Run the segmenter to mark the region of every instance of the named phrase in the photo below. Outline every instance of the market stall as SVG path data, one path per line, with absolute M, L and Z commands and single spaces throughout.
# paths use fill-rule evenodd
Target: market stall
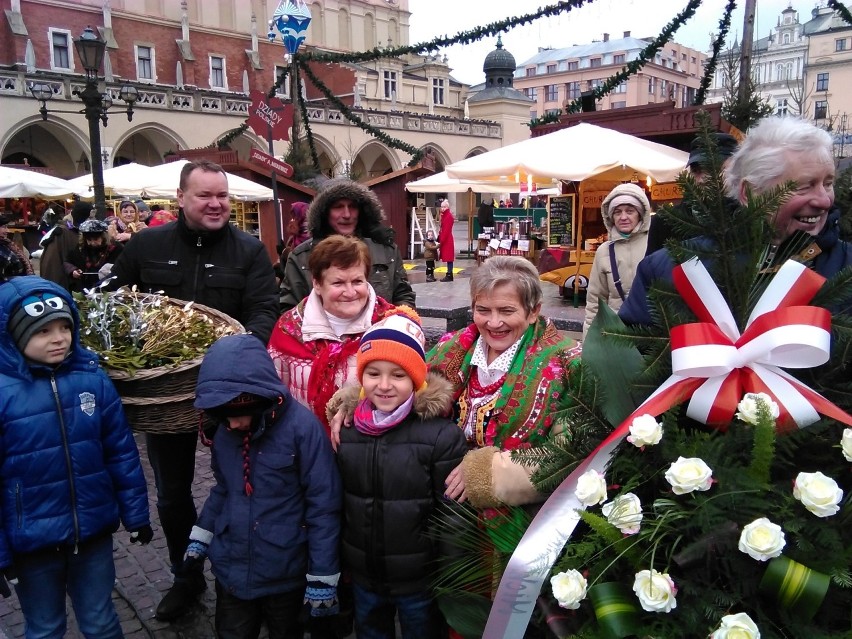
M 620 183 L 633 181 L 653 189 L 653 184 L 673 181 L 686 165 L 688 154 L 670 147 L 608 129 L 584 123 L 520 142 L 449 165 L 446 174 L 455 179 L 499 183 L 513 180 L 518 184 L 544 183 L 554 179 L 561 180 L 568 198 L 549 199 L 547 210 L 547 248 L 542 250 L 539 260 L 539 271 L 544 279 L 572 287 L 575 293 L 580 291 L 591 267 L 596 241 L 585 243 L 586 239 L 595 240 L 600 233 L 593 225 L 603 226 L 599 216 L 600 202 L 609 190 Z

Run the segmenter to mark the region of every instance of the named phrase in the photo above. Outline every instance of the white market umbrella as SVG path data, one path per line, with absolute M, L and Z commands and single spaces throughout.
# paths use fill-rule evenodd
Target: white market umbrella
M 178 160 L 151 167 L 148 178 L 149 182 L 144 189 L 144 195 L 153 198 L 175 198 L 179 182 L 180 173 L 187 160 Z M 240 201 L 265 201 L 273 199 L 272 190 L 252 181 L 230 173 L 226 173 L 229 190 L 231 198 Z
M 141 197 L 145 186 L 151 181 L 150 174 L 152 167 L 135 163 L 130 163 L 103 170 L 104 187 L 107 194 L 115 195 Z M 69 181 L 82 196 L 88 198 L 94 198 L 93 185 L 93 177 L 91 173 L 73 179 Z
M 51 198 L 59 198 L 78 194 L 78 190 L 68 181 L 35 171 L 0 166 L 0 198 L 32 197 Z
M 451 178 L 443 171 L 406 184 L 405 189 L 410 192 L 421 193 L 452 193 L 465 192 L 469 189 L 475 193 L 518 193 L 522 190 L 518 182 L 467 180 Z M 558 186 L 552 186 L 553 182 L 548 179 L 546 188 L 539 188 L 536 194 L 545 195 L 555 195 L 560 193 Z
M 609 129 L 585 123 L 516 143 L 451 164 L 445 169 L 449 177 L 464 180 L 525 181 L 529 178 L 538 183 L 551 179 L 581 181 L 606 172 L 615 179 L 626 180 L 637 174 L 639 178 L 649 177 L 658 182 L 673 181 L 686 165 L 689 153 Z

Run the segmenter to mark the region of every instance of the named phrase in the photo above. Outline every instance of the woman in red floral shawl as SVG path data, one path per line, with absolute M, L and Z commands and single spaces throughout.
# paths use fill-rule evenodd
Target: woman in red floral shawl
M 372 267 L 369 248 L 357 238 L 334 235 L 321 241 L 313 248 L 308 263 L 313 285 L 312 292 L 296 306 L 281 316 L 270 338 L 268 349 L 281 379 L 295 399 L 312 410 L 328 430 L 325 408 L 332 394 L 345 385 L 357 384 L 355 356 L 362 334 L 372 325 L 387 316 L 402 311 L 377 295 L 367 280 Z

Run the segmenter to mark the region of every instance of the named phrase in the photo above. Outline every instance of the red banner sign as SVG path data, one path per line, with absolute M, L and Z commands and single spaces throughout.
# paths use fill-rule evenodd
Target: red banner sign
M 250 94 L 252 101 L 249 112 L 248 124 L 256 134 L 267 140 L 289 140 L 289 130 L 292 126 L 293 118 L 293 104 L 285 104 L 278 98 L 268 98 L 262 91 L 254 90 Z
M 288 178 L 293 175 L 293 167 L 287 163 L 257 149 L 253 148 L 250 153 L 250 161 L 260 164 Z

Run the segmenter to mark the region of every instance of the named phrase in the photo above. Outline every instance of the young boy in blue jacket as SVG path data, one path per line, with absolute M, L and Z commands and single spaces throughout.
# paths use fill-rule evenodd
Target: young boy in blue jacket
M 131 541 L 146 544 L 152 540 L 146 484 L 136 447 L 115 387 L 99 365 L 97 355 L 80 346 L 78 310 L 65 289 L 37 276 L 19 277 L 0 286 L 0 509 L 0 567 L 4 577 L 13 583 L 25 617 L 27 637 L 63 637 L 66 630 L 65 592 L 70 596 L 80 630 L 86 637 L 121 638 L 122 632 L 111 598 L 116 573 L 112 553 L 112 536 L 121 521 L 131 533 Z M 1 576 L 5 596 L 11 594 Z
M 303 638 L 303 607 L 310 614 L 312 632 L 338 612 L 336 589 L 339 573 L 338 550 L 342 498 L 340 480 L 328 436 L 312 412 L 293 399 L 281 382 L 263 343 L 249 334 L 222 337 L 209 349 L 200 367 L 195 404 L 220 424 L 213 439 L 212 462 L 215 484 L 191 533 L 185 562 L 202 562 L 208 554 L 216 580 L 216 636 L 226 639 L 255 639 L 264 620 L 271 639 Z

